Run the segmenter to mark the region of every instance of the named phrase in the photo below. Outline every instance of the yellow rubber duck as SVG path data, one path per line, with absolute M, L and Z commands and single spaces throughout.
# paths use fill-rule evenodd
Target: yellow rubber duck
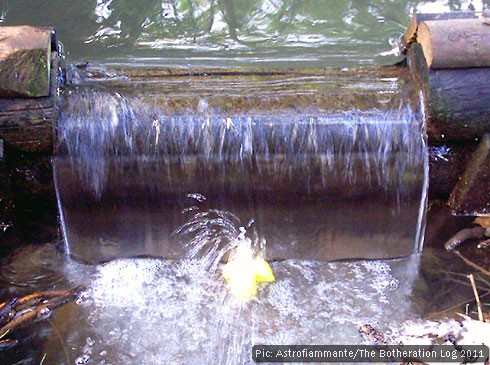
M 231 254 L 229 260 L 222 268 L 222 272 L 223 278 L 227 281 L 229 289 L 234 296 L 245 302 L 254 298 L 257 294 L 257 285 L 261 283 L 269 283 L 275 281 L 275 277 L 269 264 L 262 257 L 253 255 L 253 251 L 250 244 L 250 240 L 247 239 L 239 241 L 237 246 Z

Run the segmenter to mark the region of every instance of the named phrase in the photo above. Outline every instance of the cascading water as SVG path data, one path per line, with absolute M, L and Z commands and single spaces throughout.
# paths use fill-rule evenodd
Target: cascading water
M 70 340 L 78 350 L 80 363 L 91 359 L 94 363 L 183 364 L 226 364 L 251 363 L 252 344 L 336 344 L 369 343 L 358 335 L 358 328 L 366 322 L 391 326 L 417 314 L 410 300 L 422 243 L 418 224 L 422 219 L 426 178 L 422 117 L 402 97 L 394 96 L 390 103 L 381 102 L 383 94 L 370 106 L 361 110 L 316 112 L 312 110 L 234 113 L 214 107 L 206 96 L 201 96 L 194 107 L 177 113 L 143 97 L 98 89 L 88 91 L 81 87 L 64 96 L 64 103 L 58 128 L 59 154 L 53 161 L 67 250 L 76 261 L 67 262 L 64 269 L 72 279 L 90 276 L 90 286 L 77 311 L 84 331 L 74 331 Z M 231 296 L 219 271 L 230 244 L 243 233 L 271 262 L 276 282 L 259 288 L 257 299 L 245 304 Z M 346 258 L 405 258 L 387 261 L 326 262 Z
M 363 111 L 331 112 L 321 114 L 271 115 L 230 114 L 206 108 L 206 99 L 199 100 L 200 109 L 192 114 L 168 115 L 166 110 L 145 103 L 135 97 L 124 97 L 116 93 L 92 91 L 73 93 L 67 97 L 58 130 L 61 155 L 54 162 L 66 230 L 65 234 L 70 253 L 79 259 L 98 262 L 121 257 L 148 255 L 172 259 L 185 256 L 185 247 L 172 233 L 189 218 L 181 211 L 191 211 L 196 204 L 199 209 L 222 209 L 238 215 L 243 222 L 254 218 L 256 232 L 267 241 L 267 258 L 272 259 L 297 259 L 330 260 L 349 258 L 389 258 L 406 256 L 421 249 L 421 242 L 415 238 L 424 179 L 424 152 L 420 118 L 403 99 L 396 106 L 382 109 L 377 106 Z M 200 193 L 208 199 L 199 203 L 186 197 L 191 193 Z

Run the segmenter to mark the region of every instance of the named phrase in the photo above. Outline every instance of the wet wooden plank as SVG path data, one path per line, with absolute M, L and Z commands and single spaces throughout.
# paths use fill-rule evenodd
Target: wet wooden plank
M 401 104 L 410 105 L 417 110 L 419 103 L 419 95 L 417 88 L 405 67 L 391 67 L 348 69 L 314 68 L 310 69 L 270 68 L 175 68 L 143 67 L 129 68 L 116 66 L 108 68 L 102 68 L 95 65 L 81 71 L 77 76 L 82 80 L 81 85 L 88 87 L 98 86 L 128 96 L 134 96 L 144 102 L 158 107 L 170 115 L 179 115 L 200 112 L 205 108 L 207 113 L 234 113 L 254 115 L 298 115 L 308 113 L 315 115 L 327 112 L 361 110 L 376 108 L 387 109 L 387 104 L 398 110 Z

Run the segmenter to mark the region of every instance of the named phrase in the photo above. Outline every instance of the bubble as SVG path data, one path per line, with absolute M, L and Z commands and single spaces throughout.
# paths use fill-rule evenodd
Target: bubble
M 87 355 L 82 355 L 75 360 L 75 364 L 78 365 L 82 365 L 87 364 L 91 361 L 91 357 Z

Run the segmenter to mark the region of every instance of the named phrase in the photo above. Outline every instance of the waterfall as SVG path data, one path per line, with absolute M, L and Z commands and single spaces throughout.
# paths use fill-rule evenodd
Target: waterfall
M 58 154 L 54 162 L 65 236 L 70 254 L 82 260 L 94 262 L 139 255 L 177 258 L 186 256 L 185 244 L 172 233 L 188 220 L 195 210 L 219 209 L 231 212 L 245 223 L 253 219 L 255 233 L 267 240 L 267 258 L 280 260 L 290 258 L 320 260 L 333 260 L 347 258 L 389 258 L 406 256 L 419 250 L 422 239 L 417 231 L 423 204 L 425 147 L 421 114 L 400 96 L 388 104 L 376 102 L 360 109 L 321 112 L 306 110 L 292 111 L 278 108 L 270 112 L 238 111 L 234 113 L 211 105 L 206 95 L 200 96 L 196 108 L 177 112 L 156 103 L 149 102 L 147 97 L 110 90 L 77 88 L 65 93 L 57 130 Z M 194 192 L 208 198 L 200 202 L 188 197 Z

